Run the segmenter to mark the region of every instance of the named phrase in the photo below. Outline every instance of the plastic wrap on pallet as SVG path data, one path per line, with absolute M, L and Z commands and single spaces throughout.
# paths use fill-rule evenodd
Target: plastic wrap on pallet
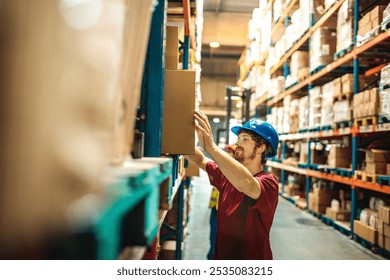
M 299 100 L 297 99 L 295 99 L 290 102 L 289 116 L 290 118 L 290 133 L 295 133 L 298 131 L 299 125 Z
M 348 100 L 342 100 L 334 103 L 334 116 L 333 121 L 336 122 L 340 122 L 347 121 L 351 120 L 351 108 L 350 101 Z
M 321 117 L 321 126 L 327 126 L 332 125 L 333 121 L 333 81 L 327 83 L 322 86 L 322 96 Z
M 276 22 L 280 19 L 280 17 L 283 13 L 285 9 L 285 4 L 289 1 L 283 0 L 274 0 L 273 5 L 273 21 Z
M 308 126 L 308 119 L 309 101 L 308 96 L 305 96 L 299 99 L 299 129 L 306 129 Z
M 390 64 L 389 64 L 382 68 L 380 78 L 380 89 L 383 90 L 390 86 Z
M 283 114 L 284 110 L 283 107 L 278 107 L 276 111 L 277 111 L 277 121 L 276 130 L 280 132 L 284 132 L 283 129 Z
M 338 11 L 337 24 L 337 40 L 336 51 L 337 53 L 341 51 L 346 50 L 353 45 L 353 0 L 346 0 L 341 6 Z
M 272 21 L 272 11 L 268 11 L 262 19 L 261 26 L 261 53 L 268 51 L 269 47 L 271 45 L 271 41 Z
M 278 77 L 271 79 L 271 81 L 269 91 L 271 95 L 271 96 L 275 96 L 282 92 L 284 90 L 285 86 L 285 80 L 283 76 L 278 76 Z
M 316 30 L 311 37 L 310 60 L 310 72 L 322 65 L 326 65 L 333 62 L 333 55 L 336 49 L 336 30 L 332 28 L 326 27 L 321 27 Z
M 383 13 L 383 19 L 388 19 L 386 18 L 390 17 L 390 3 L 389 3 Z
M 378 114 L 383 115 L 389 115 L 390 113 L 390 89 L 386 89 L 388 90 L 384 90 L 380 91 L 379 96 L 379 107 Z
M 298 74 L 299 70 L 303 68 L 308 67 L 308 52 L 306 51 L 297 51 L 292 54 L 290 64 L 290 73 L 292 82 L 295 82 L 299 80 L 299 76 Z

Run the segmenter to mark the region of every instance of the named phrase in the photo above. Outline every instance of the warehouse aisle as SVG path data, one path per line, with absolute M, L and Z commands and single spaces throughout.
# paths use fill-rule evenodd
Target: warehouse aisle
M 283 198 L 279 196 L 279 202 L 271 232 L 271 243 L 275 260 L 363 260 L 386 259 L 378 255 L 373 253 L 331 227 L 326 225 L 310 214 L 299 209 Z M 183 259 L 190 260 L 207 260 L 206 256 L 209 248 L 209 220 L 210 210 L 208 206 L 211 190 L 207 176 L 205 172 L 201 171 L 200 177 L 194 177 L 192 184 L 191 210 L 188 225 L 188 235 L 186 238 Z

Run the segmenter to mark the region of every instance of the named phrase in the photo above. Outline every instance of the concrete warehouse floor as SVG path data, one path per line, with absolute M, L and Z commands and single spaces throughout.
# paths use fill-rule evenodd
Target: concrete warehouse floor
M 386 259 L 381 256 L 370 251 L 345 235 L 320 221 L 319 219 L 308 213 L 299 209 L 282 197 L 279 197 L 279 202 L 271 231 L 271 244 L 275 260 L 363 260 Z M 209 220 L 210 210 L 208 206 L 211 191 L 211 187 L 209 181 L 205 172 L 201 171 L 200 176 L 192 178 L 193 190 L 191 200 L 191 209 L 188 226 L 188 236 L 186 237 L 183 258 L 187 260 L 207 260 L 206 256 L 209 248 Z

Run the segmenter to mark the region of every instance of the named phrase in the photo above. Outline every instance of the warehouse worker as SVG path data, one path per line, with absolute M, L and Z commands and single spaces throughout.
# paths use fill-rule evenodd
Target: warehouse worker
M 210 199 L 209 204 L 209 208 L 211 209 L 210 216 L 209 225 L 210 223 L 210 247 L 207 255 L 207 259 L 211 260 L 214 252 L 216 236 L 217 220 L 218 203 L 219 197 L 219 192 L 217 188 L 213 187 L 212 190 Z M 235 145 L 226 145 L 225 149 L 228 154 L 232 157 L 234 157 L 235 149 Z
M 201 147 L 208 153 L 213 160 L 206 158 L 200 148 L 195 148 L 195 154 L 184 156 L 207 172 L 211 182 L 219 191 L 219 197 L 217 227 L 216 244 L 213 259 L 273 259 L 269 236 L 278 200 L 278 183 L 276 178 L 263 170 L 266 158 L 275 156 L 278 143 L 278 135 L 274 128 L 266 122 L 256 119 L 251 119 L 242 126 L 236 126 L 231 129 L 238 137 L 235 153 L 233 158 L 219 148 L 212 140 L 212 131 L 206 115 L 200 111 L 195 111 L 196 129 Z

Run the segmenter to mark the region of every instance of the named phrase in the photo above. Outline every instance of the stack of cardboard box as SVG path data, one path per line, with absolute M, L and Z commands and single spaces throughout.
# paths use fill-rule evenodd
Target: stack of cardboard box
M 351 208 L 351 200 L 350 191 L 344 190 L 339 190 L 339 196 L 331 201 L 331 207 L 327 207 L 326 209 L 326 213 L 325 215 L 331 219 L 337 221 L 348 221 L 350 220 Z
M 369 32 L 377 28 L 381 23 L 383 19 L 383 13 L 386 7 L 386 6 L 382 5 L 378 5 L 373 9 L 362 17 L 359 21 L 358 26 L 358 35 L 360 36 L 364 36 Z
M 383 248 L 388 251 L 390 251 L 390 206 L 382 206 L 379 208 L 378 219 L 378 243 L 379 247 Z
M 347 147 L 342 147 L 334 145 L 330 145 L 330 152 L 329 150 L 327 165 L 333 168 L 350 168 L 351 162 L 351 148 Z
M 314 186 L 313 184 L 313 189 L 310 193 L 309 191 L 308 202 L 308 209 L 313 211 L 317 213 L 318 214 L 325 214 L 326 212 L 327 207 L 331 204 L 331 202 L 335 197 L 336 199 L 338 195 L 337 191 L 327 188 L 320 188 L 318 185 Z
M 310 71 L 314 70 L 321 66 L 330 64 L 333 60 L 333 55 L 336 49 L 336 29 L 330 27 L 324 26 L 319 28 L 315 31 L 311 37 L 310 58 Z
M 355 119 L 358 118 L 373 116 L 377 115 L 379 110 L 379 88 L 371 88 L 373 89 L 366 90 L 361 92 L 354 95 L 353 100 L 353 115 Z
M 321 126 L 323 127 L 332 125 L 333 121 L 333 91 L 334 93 L 333 85 L 333 81 L 330 81 L 322 86 L 322 94 L 321 115 Z
M 387 173 L 388 166 L 390 161 L 390 151 L 384 150 L 379 150 L 375 149 L 373 150 L 368 150 L 367 149 L 365 158 L 366 166 L 364 171 L 368 174 L 385 174 L 390 175 L 390 173 Z
M 321 119 L 322 113 L 321 115 L 322 101 L 322 88 L 319 86 L 315 87 L 310 90 L 309 116 L 310 114 L 309 123 L 309 128 L 315 128 L 320 126 L 321 124 Z

